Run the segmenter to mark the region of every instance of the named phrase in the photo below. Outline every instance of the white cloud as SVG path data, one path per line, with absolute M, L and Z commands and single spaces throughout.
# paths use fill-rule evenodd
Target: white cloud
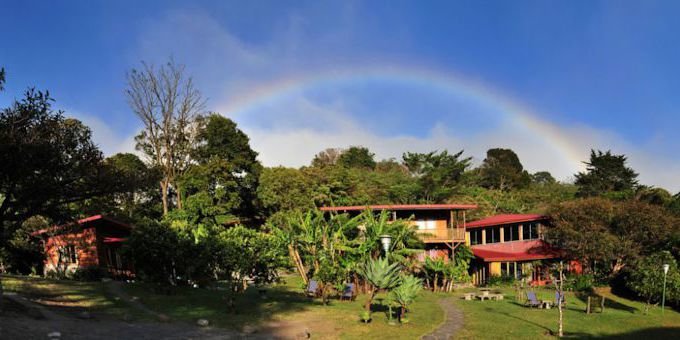
M 259 85 L 293 74 L 310 74 L 316 69 L 331 69 L 358 59 L 348 54 L 358 33 L 345 28 L 353 25 L 330 25 L 327 32 L 314 32 L 310 37 L 302 28 L 305 18 L 292 15 L 282 23 L 272 24 L 280 28 L 267 39 L 261 39 L 256 44 L 246 43 L 227 29 L 209 13 L 202 11 L 172 11 L 161 15 L 157 20 L 149 22 L 145 31 L 139 36 L 137 49 L 129 57 L 131 64 L 141 60 L 162 61 L 172 54 L 178 62 L 187 64 L 187 71 L 194 75 L 198 85 L 208 96 L 211 109 L 227 107 L 232 100 L 245 96 Z M 302 166 L 309 163 L 316 153 L 327 147 L 367 146 L 381 158 L 400 158 L 404 151 L 426 152 L 447 149 L 454 153 L 465 148 L 465 155 L 473 156 L 477 164 L 483 159 L 487 149 L 493 147 L 509 147 L 516 151 L 528 171 L 548 170 L 559 179 L 569 179 L 584 166 L 573 155 L 567 159 L 550 141 L 535 135 L 533 131 L 502 124 L 490 129 L 461 133 L 460 128 L 434 124 L 422 127 L 429 132 L 421 136 L 398 135 L 386 136 L 368 128 L 342 105 L 344 97 L 331 104 L 314 102 L 301 94 L 285 103 L 273 103 L 267 114 L 248 112 L 249 116 L 232 117 L 250 137 L 253 148 L 260 153 L 260 159 L 266 165 Z M 652 146 L 632 144 L 613 132 L 585 126 L 557 126 L 544 122 L 556 130 L 583 160 L 587 160 L 591 148 L 607 150 L 628 155 L 630 166 L 640 172 L 641 183 L 660 186 L 676 191 L 680 190 L 680 161 L 658 153 Z M 97 118 L 82 116 L 95 132 L 95 139 L 107 153 L 134 150 L 131 136 L 120 136 Z M 352 22 L 351 11 L 348 11 L 346 22 Z M 371 60 L 390 61 L 373 55 Z M 393 118 L 408 120 L 408 116 Z
M 527 170 L 531 172 L 547 170 L 560 180 L 570 180 L 576 172 L 583 169 L 583 164 L 571 159 L 567 159 L 547 140 L 538 139 L 529 131 L 512 126 L 502 125 L 492 130 L 482 131 L 464 139 L 456 138 L 456 131 L 441 125 L 435 125 L 425 137 L 417 137 L 405 135 L 382 136 L 365 128 L 347 113 L 323 107 L 307 102 L 307 116 L 321 115 L 323 120 L 343 122 L 330 129 L 320 130 L 314 124 L 300 125 L 295 128 L 281 123 L 282 127 L 266 128 L 245 125 L 241 127 L 250 137 L 253 148 L 260 153 L 260 159 L 265 165 L 274 166 L 281 165 L 295 167 L 309 164 L 315 154 L 328 147 L 348 147 L 354 145 L 366 146 L 375 153 L 378 159 L 393 158 L 400 159 L 404 152 L 425 152 L 448 149 L 452 153 L 464 149 L 464 155 L 473 156 L 475 164 L 479 164 L 489 148 L 504 147 L 514 149 Z M 585 126 L 560 128 L 561 134 L 572 142 L 572 148 L 581 152 L 583 161 L 588 159 L 591 148 L 606 150 L 611 149 L 614 153 L 627 155 L 630 166 L 640 173 L 640 180 L 642 184 L 659 186 L 676 192 L 680 190 L 680 161 L 666 159 L 627 142 L 612 132 L 599 130 Z M 277 117 L 282 121 L 286 121 L 286 115 L 268 115 L 268 118 Z M 286 112 L 286 108 L 281 108 L 281 112 Z
M 77 112 L 70 110 L 66 110 L 68 116 L 79 120 L 91 129 L 92 133 L 92 139 L 97 146 L 101 149 L 105 156 L 110 156 L 117 153 L 123 153 L 125 152 L 136 153 L 135 146 L 134 135 L 125 136 L 120 134 L 117 130 L 112 127 L 100 118 L 93 115 Z

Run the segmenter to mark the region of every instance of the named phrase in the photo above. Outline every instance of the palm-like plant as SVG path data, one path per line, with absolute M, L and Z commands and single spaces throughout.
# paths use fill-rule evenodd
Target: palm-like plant
M 390 264 L 387 259 L 382 258 L 380 259 L 370 259 L 358 268 L 358 273 L 372 286 L 369 292 L 367 301 L 365 305 L 366 312 L 370 312 L 370 307 L 377 292 L 381 289 L 389 290 L 397 286 L 401 283 L 401 279 L 400 275 L 401 267 L 399 263 L 394 263 Z
M 432 277 L 432 283 L 433 291 L 438 291 L 438 283 L 440 275 L 444 275 L 445 270 L 446 272 L 447 265 L 443 258 L 438 258 L 434 259 L 427 257 L 424 264 L 424 268 L 428 277 Z
M 400 321 L 406 322 L 405 315 L 406 307 L 414 302 L 422 288 L 422 280 L 412 275 L 410 275 L 403 278 L 400 285 L 393 289 L 390 293 L 390 297 L 395 301 L 401 306 L 401 310 L 399 316 Z

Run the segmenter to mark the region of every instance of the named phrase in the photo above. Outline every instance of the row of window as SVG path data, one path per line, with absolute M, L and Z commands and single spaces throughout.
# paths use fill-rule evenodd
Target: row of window
M 501 262 L 501 276 L 510 276 L 515 278 L 518 279 L 522 278 L 522 267 L 521 263 L 513 262 Z
M 503 228 L 503 242 L 507 242 L 520 240 L 519 225 L 509 225 L 505 226 L 497 226 L 474 229 L 470 230 L 470 241 L 471 245 L 495 243 L 501 242 L 501 228 Z M 527 223 L 523 225 L 522 236 L 523 240 L 539 239 L 538 230 L 538 223 Z M 485 230 L 485 240 L 483 240 L 483 235 L 482 230 Z

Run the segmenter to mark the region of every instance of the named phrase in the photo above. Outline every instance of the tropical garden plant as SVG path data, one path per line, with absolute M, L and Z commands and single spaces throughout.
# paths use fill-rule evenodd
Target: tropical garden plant
M 423 283 L 421 279 L 409 274 L 408 276 L 402 277 L 401 284 L 393 289 L 390 293 L 391 299 L 400 305 L 399 321 L 403 323 L 409 322 L 405 315 L 408 306 L 414 302 L 423 287 Z
M 358 273 L 362 277 L 371 285 L 366 302 L 364 306 L 366 311 L 370 313 L 371 311 L 371 305 L 375 296 L 379 290 L 389 290 L 398 286 L 402 281 L 401 275 L 402 266 L 398 263 L 389 263 L 388 259 L 384 258 L 379 258 L 377 259 L 370 259 L 359 268 Z

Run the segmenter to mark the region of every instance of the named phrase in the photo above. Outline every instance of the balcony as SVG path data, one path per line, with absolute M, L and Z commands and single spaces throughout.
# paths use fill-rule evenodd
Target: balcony
M 453 242 L 465 242 L 465 228 L 439 228 L 437 229 L 433 229 L 417 230 L 418 234 L 420 234 L 421 239 L 426 243 Z

